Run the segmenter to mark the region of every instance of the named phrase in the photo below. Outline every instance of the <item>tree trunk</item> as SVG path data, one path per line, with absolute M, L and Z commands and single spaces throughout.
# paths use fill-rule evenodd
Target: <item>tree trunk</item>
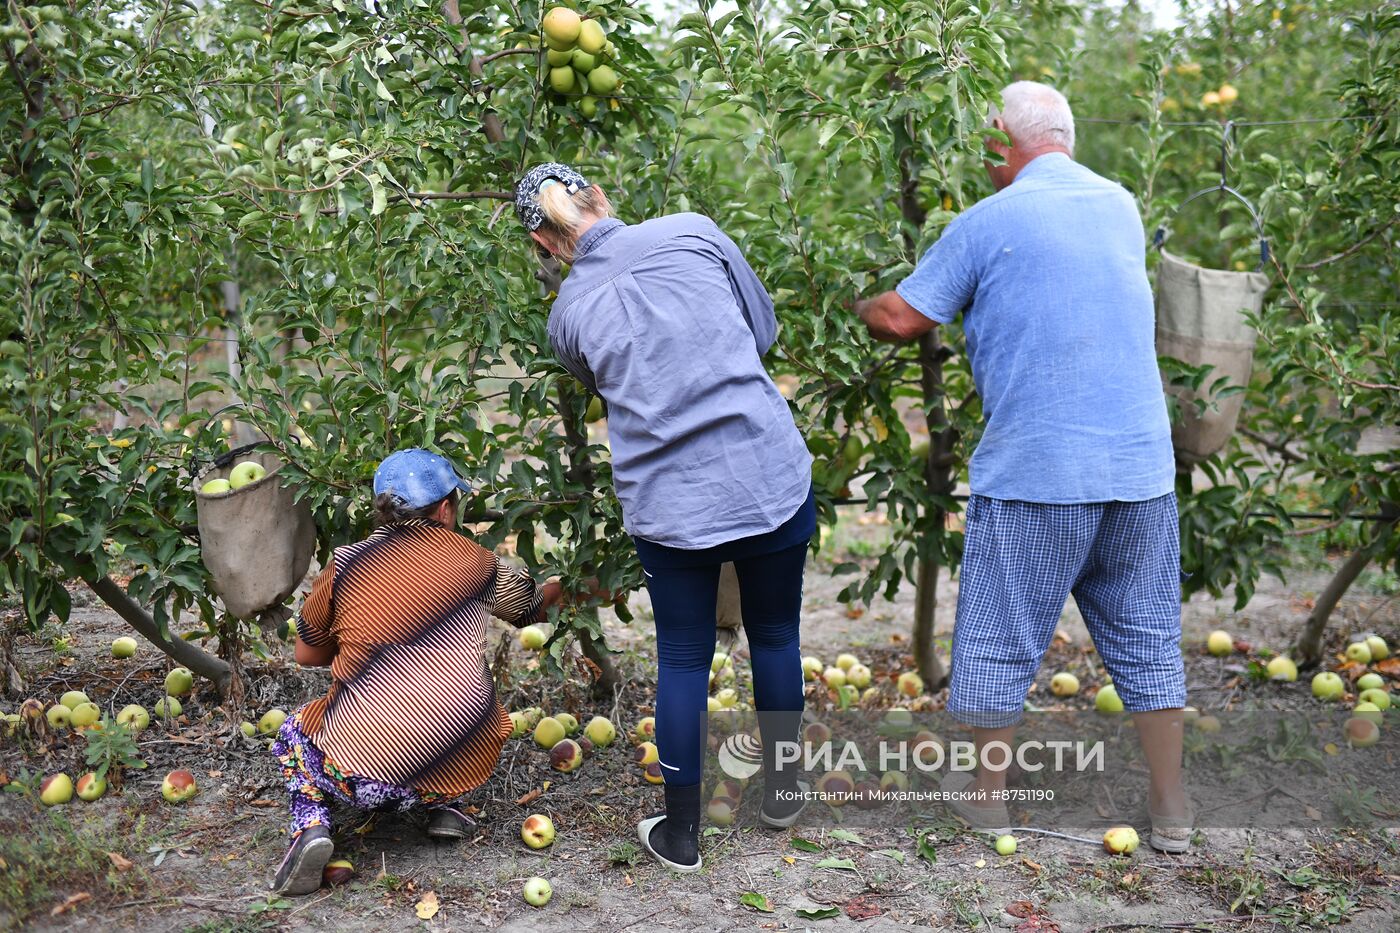
M 1352 553 L 1343 563 L 1316 600 L 1294 647 L 1294 659 L 1302 669 L 1317 666 L 1322 659 L 1322 642 L 1330 616 L 1341 599 L 1366 567 L 1385 546 L 1394 530 L 1394 522 L 1400 514 L 1400 505 L 1387 503 L 1382 506 L 1381 513 L 1390 520 L 1390 524 L 1382 524 L 1377 528 L 1375 539 Z
M 221 697 L 227 698 L 233 692 L 242 690 L 233 669 L 229 664 L 181 638 L 170 639 L 162 636 L 154 619 L 109 576 L 99 576 L 95 580 L 83 576 L 94 593 L 144 637 L 181 665 L 213 682 Z
M 583 655 L 599 668 L 599 675 L 593 686 L 593 692 L 596 699 L 606 699 L 615 696 L 621 680 L 611 658 L 611 654 L 602 640 L 596 641 L 589 637 L 579 637 L 579 644 Z

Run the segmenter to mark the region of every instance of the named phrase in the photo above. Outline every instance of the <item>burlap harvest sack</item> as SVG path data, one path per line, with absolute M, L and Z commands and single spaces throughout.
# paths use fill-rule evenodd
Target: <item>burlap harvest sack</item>
M 732 561 L 722 564 L 717 595 L 717 628 L 731 630 L 736 633 L 742 627 L 742 618 L 739 585 L 736 570 Z
M 283 465 L 275 453 L 253 451 L 236 461 L 257 460 L 268 472 L 264 478 L 228 493 L 206 495 L 198 491 L 208 481 L 218 478 L 227 479 L 236 462 L 210 470 L 196 479 L 195 486 L 202 560 L 211 575 L 214 589 L 232 616 L 249 620 L 287 599 L 306 575 L 315 550 L 316 538 L 313 518 L 308 503 L 294 501 L 293 489 L 282 485 L 279 469 Z
M 1172 428 L 1173 445 L 1179 461 L 1195 464 L 1221 450 L 1234 432 L 1244 397 L 1242 393 L 1215 399 L 1212 390 L 1218 380 L 1225 376 L 1230 386 L 1248 386 L 1257 334 L 1246 320 L 1245 312 L 1258 313 L 1270 280 L 1261 273 L 1205 269 L 1162 251 L 1156 274 L 1156 348 L 1158 355 L 1174 358 L 1195 367 L 1207 365 L 1213 367 L 1198 391 L 1166 386 L 1180 400 L 1181 418 Z M 1196 414 L 1196 401 L 1205 401 L 1208 407 L 1202 415 Z

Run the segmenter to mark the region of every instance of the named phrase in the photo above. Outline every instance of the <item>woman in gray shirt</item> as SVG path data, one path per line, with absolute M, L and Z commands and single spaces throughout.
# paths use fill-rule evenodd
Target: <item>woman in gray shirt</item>
M 778 768 L 773 750 L 777 741 L 795 741 L 804 703 L 798 632 L 806 548 L 815 527 L 810 456 L 784 399 L 761 364 L 778 331 L 771 299 L 735 244 L 709 218 L 693 213 L 674 214 L 628 226 L 615 218 L 604 192 L 569 166 L 549 162 L 531 169 L 515 186 L 516 211 L 536 244 L 572 267 L 552 308 L 547 329 L 552 347 L 564 367 L 606 402 L 615 489 L 642 564 L 653 605 L 658 645 L 657 741 L 665 783 L 665 812 L 639 823 L 639 836 L 646 849 L 674 871 L 699 871 L 700 786 L 710 663 L 715 649 L 718 576 L 722 563 L 734 561 L 741 591 L 741 609 L 752 658 L 755 703 L 764 741 L 764 797 L 760 817 L 768 825 L 789 826 L 802 807 L 794 770 Z

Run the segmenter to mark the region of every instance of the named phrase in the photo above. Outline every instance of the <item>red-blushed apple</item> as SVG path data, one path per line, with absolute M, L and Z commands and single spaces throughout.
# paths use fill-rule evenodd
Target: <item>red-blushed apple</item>
M 105 779 L 100 777 L 94 772 L 89 772 L 81 775 L 76 784 L 76 792 L 78 797 L 83 800 L 89 802 L 95 801 L 104 795 L 107 789 L 107 783 Z
M 660 784 L 664 783 L 664 776 L 659 761 L 654 761 L 646 765 L 643 773 L 646 781 L 652 784 Z
M 550 750 L 550 764 L 555 770 L 566 773 L 576 770 L 583 762 L 584 758 L 582 750 L 578 743 L 571 739 L 566 738 L 555 744 Z
M 882 806 L 887 802 L 883 799 L 880 784 L 871 779 L 865 779 L 856 783 L 853 790 L 853 801 L 858 808 L 866 810 L 875 809 Z
M 823 774 L 817 781 L 817 790 L 825 795 L 822 800 L 830 806 L 842 806 L 849 801 L 855 787 L 855 782 L 849 774 L 843 771 L 834 771 Z
M 612 723 L 604 716 L 594 716 L 584 728 L 584 734 L 595 746 L 602 748 L 611 745 L 616 738 L 616 730 Z
M 832 732 L 827 725 L 819 721 L 813 721 L 805 726 L 803 730 L 803 739 L 809 746 L 818 747 L 823 745 L 831 740 Z
M 552 887 L 548 881 L 541 877 L 536 876 L 527 879 L 522 890 L 522 895 L 525 901 L 532 906 L 538 908 L 545 906 L 552 897 Z
M 652 740 L 655 736 L 655 719 L 650 715 L 639 720 L 632 731 L 633 737 L 640 741 Z
M 924 691 L 924 683 L 919 673 L 908 671 L 901 674 L 897 681 L 897 688 L 900 693 L 907 697 L 913 698 L 922 695 Z
M 355 870 L 352 863 L 343 857 L 329 861 L 323 870 L 322 881 L 325 886 L 332 887 L 344 884 L 352 880 L 355 874 Z
M 1349 746 L 1360 748 L 1372 746 L 1378 743 L 1380 739 L 1380 729 L 1376 723 L 1364 717 L 1358 716 L 1347 719 L 1344 728 L 1344 734 Z
M 528 847 L 536 850 L 546 848 L 554 841 L 556 834 L 555 826 L 550 818 L 542 814 L 532 814 L 523 821 L 521 828 L 521 838 Z
M 44 778 L 40 786 L 40 801 L 47 806 L 53 806 L 65 804 L 71 801 L 74 793 L 74 787 L 71 778 L 65 773 L 60 772 Z
M 1104 833 L 1102 844 L 1106 852 L 1116 855 L 1123 855 L 1130 854 L 1138 848 L 1139 839 L 1137 832 L 1132 827 L 1124 826 L 1117 826 L 1109 829 Z
M 188 800 L 197 794 L 198 788 L 194 775 L 188 770 L 178 769 L 170 772 L 166 775 L 162 783 L 161 793 L 165 800 L 174 804 L 179 804 Z

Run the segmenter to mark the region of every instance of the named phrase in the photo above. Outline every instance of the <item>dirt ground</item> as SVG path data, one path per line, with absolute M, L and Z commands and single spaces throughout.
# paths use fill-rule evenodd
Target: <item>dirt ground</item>
M 493 780 L 470 796 L 480 829 L 472 839 L 447 845 L 425 841 L 418 818 L 338 813 L 337 848 L 358 870 L 352 883 L 301 899 L 268 898 L 265 885 L 283 852 L 284 808 L 278 773 L 261 741 L 243 739 L 208 690 L 199 690 L 173 728 L 147 728 L 139 747 L 150 768 L 130 773 L 122 793 L 45 810 L 24 794 L 0 794 L 0 926 L 11 929 L 270 930 L 490 929 L 528 931 L 1009 929 L 1014 931 L 1243 930 L 1336 926 L 1355 931 L 1400 930 L 1400 813 L 1374 811 L 1349 828 L 1204 829 L 1187 855 L 1164 857 L 1144 847 L 1129 857 L 1112 857 L 1082 841 L 1022 833 L 1015 856 L 1003 857 L 948 818 L 914 823 L 893 819 L 851 831 L 706 828 L 703 873 L 678 877 L 649 862 L 635 846 L 634 823 L 660 806 L 660 789 L 644 782 L 624 738 L 568 776 L 548 770 L 547 755 L 527 740 L 509 742 Z M 1190 702 L 1206 710 L 1274 703 L 1311 705 L 1305 678 L 1285 690 L 1246 678 L 1243 657 L 1222 662 L 1200 651 L 1206 632 L 1219 627 L 1253 646 L 1285 647 L 1328 573 L 1323 555 L 1299 552 L 1288 584 L 1267 580 L 1244 611 L 1232 612 L 1232 599 L 1194 598 L 1183 608 Z M 829 573 L 839 560 L 870 560 L 888 545 L 888 526 L 851 509 L 809 566 L 802 650 L 830 660 L 848 649 L 862 657 L 882 684 L 906 667 L 913 589 L 863 611 L 838 601 L 844 582 Z M 82 688 L 106 710 L 158 700 L 167 661 L 145 644 L 133 661 L 113 661 L 107 647 L 124 625 L 77 590 L 71 624 L 22 639 L 19 655 L 32 674 L 28 694 L 52 703 L 65 689 Z M 654 692 L 653 645 L 645 596 L 637 596 L 634 624 L 607 623 L 627 682 L 613 703 L 595 704 L 583 684 L 545 679 L 525 650 L 511 642 L 505 704 L 609 716 L 622 729 L 648 713 Z M 1400 586 L 1392 576 L 1368 572 L 1337 609 L 1328 646 L 1339 651 L 1352 633 L 1375 631 L 1400 644 Z M 249 671 L 250 716 L 275 705 L 290 710 L 325 688 L 325 674 L 298 670 L 285 646 Z M 1049 678 L 1058 669 L 1074 670 L 1088 686 L 1102 678 L 1072 603 L 1030 700 L 1047 704 Z M 82 742 L 72 737 L 27 755 L 12 740 L 0 749 L 0 768 L 16 779 L 29 771 L 81 773 Z M 174 808 L 159 798 L 160 776 L 177 765 L 194 771 L 202 789 L 190 804 Z M 530 811 L 550 814 L 559 830 L 554 845 L 537 853 L 521 844 L 518 825 Z M 554 899 L 541 910 L 522 902 L 521 883 L 535 874 L 551 880 Z M 940 586 L 940 637 L 950 637 L 956 580 Z

